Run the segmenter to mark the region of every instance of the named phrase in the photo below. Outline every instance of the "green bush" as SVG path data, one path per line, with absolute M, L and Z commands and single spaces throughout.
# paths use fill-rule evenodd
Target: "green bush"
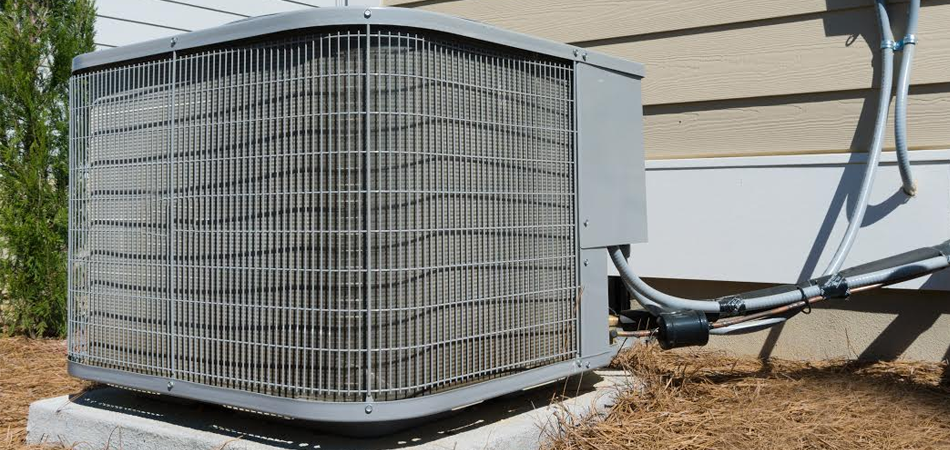
M 74 55 L 94 50 L 93 40 L 95 11 L 91 0 L 0 0 L 0 124 L 0 265 L 1 311 L 6 332 L 34 336 L 60 336 L 66 330 L 66 254 L 68 230 L 67 198 L 68 176 L 68 80 Z

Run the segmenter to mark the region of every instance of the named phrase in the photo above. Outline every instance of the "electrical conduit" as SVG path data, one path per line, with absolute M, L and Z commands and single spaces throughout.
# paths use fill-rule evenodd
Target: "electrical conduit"
M 864 218 L 882 149 L 893 78 L 893 53 L 896 46 L 893 41 L 885 0 L 876 0 L 875 7 L 882 38 L 881 51 L 881 76 L 877 116 L 865 171 L 846 232 L 824 274 L 830 276 L 837 274 L 850 251 Z M 626 257 L 619 247 L 609 249 L 611 257 L 633 297 L 652 312 L 661 309 L 689 309 L 711 313 L 719 313 L 721 307 L 718 302 L 706 300 L 692 300 L 670 296 L 651 287 L 634 274 L 626 263 Z M 911 44 L 906 48 L 911 52 L 903 59 L 897 105 L 898 111 L 896 125 L 899 129 L 898 148 L 898 158 L 905 191 L 912 192 L 913 183 L 906 154 L 905 121 L 901 119 L 901 113 L 906 113 L 906 88 L 909 83 L 910 67 L 913 55 L 913 45 L 919 11 L 919 0 L 914 0 L 911 5 L 908 21 L 908 37 L 904 41 Z M 766 309 L 801 300 L 818 292 L 786 292 L 748 300 L 742 307 L 747 310 Z M 755 324 L 765 326 L 782 322 L 771 321 Z M 721 333 L 729 333 L 729 327 L 717 331 Z M 735 330 L 748 328 L 750 324 L 745 324 Z
M 910 196 L 916 195 L 917 186 L 912 175 L 909 161 L 906 131 L 907 115 L 907 105 L 912 63 L 916 48 L 917 40 L 916 36 L 920 6 L 920 0 L 911 0 L 909 8 L 906 34 L 900 45 L 903 53 L 898 79 L 895 106 L 895 132 L 896 154 L 900 173 L 902 180 L 902 189 Z
M 861 226 L 867 209 L 870 192 L 873 186 L 882 148 L 891 94 L 893 67 L 893 51 L 894 44 L 890 24 L 885 6 L 885 0 L 876 0 L 876 11 L 882 38 L 881 49 L 881 75 L 877 114 L 871 146 L 868 153 L 868 158 L 861 186 L 856 198 L 847 229 L 831 261 L 823 274 L 827 276 L 836 274 L 841 268 L 851 249 Z

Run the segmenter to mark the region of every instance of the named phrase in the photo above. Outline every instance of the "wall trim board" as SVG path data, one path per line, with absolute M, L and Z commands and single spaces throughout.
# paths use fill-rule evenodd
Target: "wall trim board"
M 649 242 L 633 246 L 631 265 L 644 277 L 766 283 L 792 283 L 819 275 L 833 254 L 847 225 L 854 195 L 863 173 L 867 154 L 800 155 L 647 161 L 647 198 Z M 934 245 L 950 239 L 950 149 L 914 151 L 911 155 L 912 166 L 920 188 L 918 195 L 910 199 L 901 190 L 895 154 L 883 154 L 866 219 L 845 266 L 852 266 L 924 246 Z M 899 289 L 950 290 L 950 271 L 945 271 L 894 286 Z

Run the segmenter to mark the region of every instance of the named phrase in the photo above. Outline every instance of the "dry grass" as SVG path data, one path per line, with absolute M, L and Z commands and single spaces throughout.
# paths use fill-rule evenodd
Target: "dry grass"
M 616 363 L 632 372 L 646 383 L 644 388 L 624 393 L 604 421 L 589 421 L 578 427 L 566 427 L 552 446 L 554 450 L 587 449 L 921 449 L 950 448 L 950 394 L 945 363 L 825 361 L 813 363 L 729 357 L 721 353 L 705 351 L 661 352 L 653 346 L 645 346 L 621 355 Z
M 579 427 L 565 427 L 551 450 L 584 449 L 900 449 L 950 448 L 950 392 L 946 364 L 903 362 L 864 363 L 851 361 L 828 361 L 812 363 L 729 357 L 717 352 L 701 351 L 660 352 L 653 347 L 639 347 L 618 357 L 616 364 L 634 373 L 645 385 L 623 394 L 610 414 L 602 421 L 587 421 Z M 71 378 L 65 372 L 65 349 L 63 341 L 0 338 L 0 449 L 23 449 L 28 403 L 41 398 L 79 392 L 88 384 Z
M 24 445 L 26 422 L 29 404 L 35 400 L 60 395 L 77 393 L 87 387 L 88 383 L 69 377 L 66 371 L 65 342 L 61 340 L 31 340 L 23 338 L 12 338 L 0 337 L 0 449 L 22 449 L 31 448 Z

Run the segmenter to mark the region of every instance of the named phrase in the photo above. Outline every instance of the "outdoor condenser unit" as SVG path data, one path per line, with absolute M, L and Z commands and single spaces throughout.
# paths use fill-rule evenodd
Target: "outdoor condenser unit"
M 443 412 L 608 364 L 613 354 L 607 327 L 607 256 L 602 247 L 646 240 L 644 164 L 639 64 L 439 14 L 401 9 L 332 8 L 254 18 L 203 31 L 82 55 L 75 59 L 70 87 L 69 370 L 74 376 L 129 388 L 308 420 L 328 422 L 398 422 Z

